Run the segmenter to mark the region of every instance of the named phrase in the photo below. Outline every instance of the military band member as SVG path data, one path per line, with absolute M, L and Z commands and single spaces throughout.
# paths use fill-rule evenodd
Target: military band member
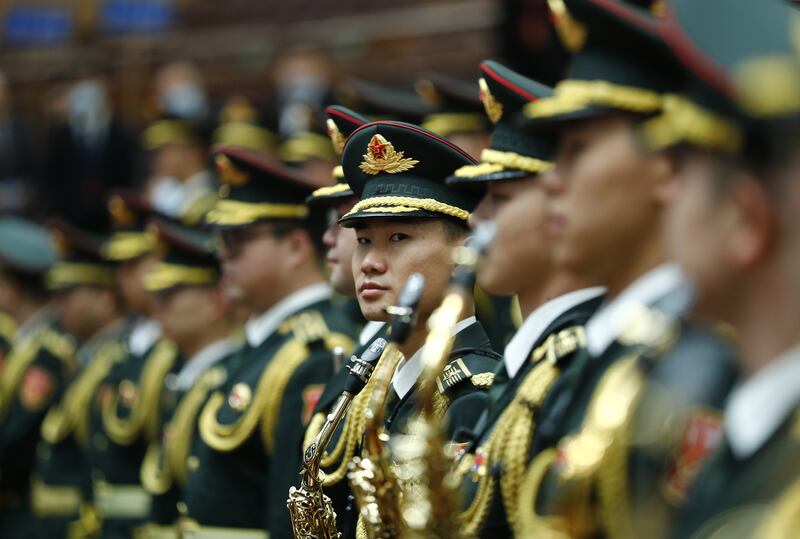
M 161 329 L 153 314 L 152 296 L 143 286 L 143 278 L 155 263 L 156 240 L 147 225 L 153 210 L 142 194 L 130 191 L 116 191 L 109 199 L 108 205 L 113 231 L 104 248 L 106 256 L 116 261 L 119 288 L 126 313 L 127 329 L 120 340 L 125 352 L 115 359 L 100 383 L 91 404 L 90 431 L 87 450 L 91 471 L 93 508 L 101 521 L 101 537 L 130 537 L 134 529 L 147 517 L 150 505 L 150 495 L 139 486 L 139 470 L 148 442 L 154 437 L 158 411 L 157 396 L 166 375 L 175 363 L 177 352 L 171 343 L 161 340 Z M 92 527 L 91 511 L 85 510 L 85 527 Z
M 631 537 L 663 533 L 664 515 L 680 503 L 703 458 L 709 454 L 720 419 L 718 410 L 735 377 L 729 351 L 702 329 L 678 323 L 684 280 L 675 265 L 666 264 L 665 225 L 674 180 L 672 161 L 664 155 L 647 151 L 637 139 L 637 124 L 662 111 L 664 92 L 673 89 L 677 80 L 653 13 L 625 2 L 602 3 L 591 0 L 572 0 L 565 3 L 586 31 L 586 44 L 574 58 L 569 79 L 557 85 L 554 96 L 526 106 L 525 112 L 533 121 L 560 127 L 555 171 L 545 181 L 553 200 L 552 227 L 558 238 L 554 258 L 563 269 L 591 272 L 608 287 L 608 301 L 586 324 L 587 351 L 576 358 L 559 379 L 540 410 L 543 417 L 533 442 L 536 455 L 519 499 L 523 533 L 530 537 L 555 530 L 577 536 Z M 693 446 L 683 455 L 684 444 Z
M 3 365 L 3 372 L 14 357 L 14 349 L 18 350 L 16 362 L 28 362 L 25 358 L 31 352 L 19 353 L 26 348 L 32 352 L 38 345 L 25 344 L 33 342 L 40 330 L 51 330 L 56 314 L 46 283 L 47 272 L 57 259 L 50 232 L 42 226 L 19 218 L 5 217 L 0 222 L 0 296 L 3 308 L 13 319 L 8 325 L 17 327 L 10 341 L 9 355 Z M 31 528 L 29 499 L 29 477 L 25 477 L 25 471 L 30 472 L 29 468 L 18 475 L 5 470 L 5 465 L 0 470 L 0 536 L 18 537 L 33 533 Z M 15 393 L 21 377 L 15 375 L 14 380 L 8 380 L 5 386 L 0 386 L 0 402 L 4 401 L 2 395 Z
M 241 341 L 233 319 L 231 303 L 220 284 L 219 264 L 214 254 L 211 234 L 156 216 L 153 225 L 163 249 L 162 258 L 144 278 L 144 287 L 155 296 L 155 317 L 160 321 L 165 337 L 175 343 L 183 360 L 180 369 L 166 380 L 159 400 L 161 424 L 158 438 L 150 443 L 141 468 L 141 483 L 153 497 L 147 524 L 141 530 L 141 536 L 150 538 L 177 537 L 176 520 L 188 471 L 196 467 L 197 459 L 192 456 L 198 415 L 209 394 L 224 382 Z
M 442 300 L 454 266 L 451 257 L 452 249 L 464 241 L 468 232 L 467 220 L 480 195 L 446 186 L 443 180 L 461 166 L 474 164 L 472 158 L 450 142 L 414 125 L 396 122 L 375 122 L 359 128 L 347 140 L 342 158 L 344 174 L 360 201 L 340 220 L 342 226 L 355 228 L 358 242 L 353 260 L 353 265 L 358 301 L 367 320 L 387 320 L 386 308 L 392 305 L 409 276 L 416 271 L 425 276 L 425 288 L 418 308 L 419 319 L 406 342 L 400 349 L 404 357 L 393 377 L 387 403 L 386 424 L 390 433 L 404 433 L 406 422 L 417 413 L 417 381 L 422 372 L 421 348 L 427 335 L 427 320 Z M 455 339 L 447 366 L 438 380 L 447 440 L 458 428 L 473 424 L 486 405 L 486 392 L 499 356 L 492 351 L 485 331 L 470 312 L 474 307 L 468 304 L 467 315 L 454 328 Z M 349 417 L 344 436 L 354 436 L 357 442 L 363 433 L 363 418 Z M 368 389 L 359 394 L 359 398 L 370 398 Z M 349 517 L 350 535 L 356 519 Z
M 787 538 L 797 535 L 798 495 L 798 402 L 800 395 L 798 380 L 797 286 L 792 276 L 796 270 L 798 184 L 797 180 L 798 100 L 788 94 L 781 100 L 774 91 L 783 91 L 798 83 L 798 68 L 793 45 L 792 8 L 778 1 L 756 6 L 746 2 L 708 2 L 700 4 L 677 1 L 667 15 L 667 40 L 686 73 L 687 83 L 679 96 L 672 96 L 664 116 L 643 127 L 646 139 L 658 145 L 672 147 L 679 181 L 670 222 L 670 236 L 676 257 L 696 288 L 696 314 L 704 319 L 729 323 L 736 332 L 742 378 L 726 403 L 718 450 L 697 477 L 674 531 L 673 537 Z
M 38 532 L 40 537 L 67 537 L 79 529 L 97 532 L 97 516 L 90 511 L 92 491 L 90 477 L 90 465 L 86 457 L 88 443 L 91 405 L 99 385 L 114 363 L 124 357 L 125 350 L 120 341 L 126 330 L 123 303 L 117 287 L 116 269 L 100 242 L 89 246 L 92 250 L 88 269 L 83 261 L 73 266 L 72 273 L 89 275 L 93 264 L 98 276 L 90 280 L 71 284 L 63 281 L 55 296 L 61 324 L 69 334 L 75 337 L 79 346 L 76 352 L 76 373 L 65 388 L 49 407 L 42 422 L 32 483 L 32 501 L 33 513 L 38 519 Z
M 459 168 L 448 180 L 448 184 L 467 189 L 485 188 L 486 192 L 471 217 L 471 225 L 491 219 L 497 230 L 478 275 L 478 284 L 491 293 L 518 295 L 525 321 L 505 349 L 503 362 L 496 371 L 490 394 L 490 408 L 477 424 L 467 453 L 459 464 L 459 471 L 465 476 L 466 511 L 461 515 L 462 523 L 469 532 L 482 537 L 507 536 L 514 528 L 520 469 L 529 461 L 530 444 L 536 424 L 535 413 L 558 374 L 584 345 L 583 324 L 601 303 L 603 289 L 592 285 L 592 277 L 577 276 L 555 269 L 552 259 L 553 240 L 548 229 L 547 196 L 542 178 L 552 167 L 552 154 L 555 141 L 552 133 L 528 133 L 515 127 L 523 106 L 530 102 L 552 96 L 552 89 L 520 75 L 493 61 L 481 63 L 481 96 L 488 116 L 495 125 L 489 148 L 481 153 L 481 164 Z
M 255 313 L 245 325 L 246 344 L 241 352 L 240 367 L 230 373 L 221 390 L 214 392 L 201 412 L 199 422 L 200 443 L 195 454 L 198 467 L 189 471 L 186 489 L 186 519 L 181 528 L 186 536 L 259 537 L 291 537 L 291 530 L 285 502 L 289 487 L 296 481 L 301 462 L 303 432 L 323 388 L 334 372 L 331 352 L 337 345 L 352 351 L 355 328 L 330 305 L 331 290 L 323 275 L 321 241 L 324 218 L 302 203 L 315 187 L 305 176 L 255 152 L 219 146 L 214 155 L 223 183 L 221 197 L 207 218 L 220 235 L 219 254 L 226 279 L 240 300 Z
M 76 487 L 72 495 L 57 499 L 43 490 L 40 482 L 32 478 L 41 426 L 50 405 L 60 399 L 78 367 L 76 352 L 78 344 L 91 338 L 107 321 L 116 318 L 117 303 L 113 288 L 115 283 L 113 266 L 99 254 L 100 240 L 63 222 L 53 224 L 59 258 L 47 272 L 47 286 L 55 292 L 56 320 L 38 329 L 30 338 L 24 339 L 13 349 L 2 378 L 2 425 L 0 429 L 0 463 L 4 488 L 16 491 L 18 496 L 27 496 L 29 481 L 33 483 L 30 495 L 31 513 L 38 517 L 76 517 L 81 499 L 80 492 Z M 13 531 L 8 536 L 28 537 L 37 533 L 35 527 Z M 40 464 L 49 458 L 49 454 L 39 453 Z M 39 466 L 39 472 L 46 472 Z

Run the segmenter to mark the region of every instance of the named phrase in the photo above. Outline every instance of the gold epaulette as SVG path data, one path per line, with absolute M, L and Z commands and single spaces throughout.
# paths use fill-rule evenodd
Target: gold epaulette
M 468 381 L 476 388 L 483 389 L 490 387 L 494 379 L 494 373 L 488 372 L 472 373 L 462 358 L 456 358 L 447 364 L 440 375 L 436 379 L 436 383 L 438 391 L 443 396 L 453 388 L 462 383 Z
M 10 352 L 7 359 L 0 378 L 0 419 L 7 414 L 13 400 L 16 396 L 23 376 L 28 367 L 36 358 L 41 346 L 38 339 L 26 339 L 19 342 L 15 343 Z
M 217 422 L 217 415 L 227 398 L 220 391 L 213 394 L 201 412 L 199 425 L 202 438 L 211 447 L 219 451 L 232 451 L 248 439 L 256 427 L 260 424 L 262 439 L 267 452 L 271 454 L 274 444 L 274 434 L 287 385 L 299 366 L 311 356 L 310 344 L 320 341 L 329 351 L 340 345 L 348 352 L 354 347 L 354 341 L 348 336 L 330 331 L 321 314 L 315 311 L 306 311 L 288 319 L 279 326 L 279 332 L 289 337 L 275 353 L 262 373 L 254 391 L 248 386 L 237 384 L 231 390 L 231 397 L 236 398 L 234 391 L 249 397 L 241 404 L 242 414 L 233 424 L 225 425 Z
M 41 429 L 42 438 L 50 444 L 54 444 L 64 439 L 69 433 L 74 431 L 76 438 L 81 445 L 85 446 L 88 442 L 89 420 L 89 413 L 91 402 L 99 385 L 108 373 L 115 362 L 125 355 L 125 348 L 120 341 L 110 341 L 99 348 L 89 363 L 69 386 L 61 402 L 53 405 L 49 410 L 43 421 Z
M 13 317 L 4 312 L 0 312 L 0 337 L 10 343 L 12 343 L 18 329 L 17 324 Z
M 48 327 L 38 334 L 38 338 L 42 348 L 46 350 L 61 360 L 68 362 L 69 365 L 74 365 L 74 362 L 77 345 L 74 339 L 69 335 L 65 333 L 57 331 L 52 327 Z
M 118 413 L 119 401 L 119 390 L 113 398 L 102 403 L 101 415 L 105 432 L 113 442 L 119 445 L 131 445 L 140 435 L 150 440 L 154 438 L 158 430 L 160 414 L 159 401 L 165 376 L 169 372 L 177 358 L 178 353 L 175 344 L 169 341 L 161 340 L 154 347 L 146 359 L 130 406 L 130 415 L 126 418 L 121 418 Z

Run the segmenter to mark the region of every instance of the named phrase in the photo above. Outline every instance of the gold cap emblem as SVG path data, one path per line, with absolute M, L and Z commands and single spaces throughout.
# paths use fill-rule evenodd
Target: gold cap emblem
M 367 153 L 363 155 L 364 159 L 359 167 L 365 174 L 376 175 L 381 172 L 392 174 L 407 171 L 420 162 L 411 158 L 404 158 L 404 152 L 395 150 L 391 142 L 379 134 L 375 134 L 368 144 Z
M 235 166 L 229 158 L 225 155 L 220 154 L 215 157 L 215 164 L 218 175 L 221 181 L 226 184 L 230 185 L 234 187 L 239 187 L 244 185 L 248 182 L 249 178 L 248 174 Z
M 330 139 L 333 145 L 335 151 L 337 155 L 341 155 L 343 151 L 344 145 L 346 140 L 344 136 L 339 129 L 334 120 L 329 118 L 326 123 L 327 127 L 327 132 Z
M 479 78 L 479 97 L 485 109 L 487 116 L 492 123 L 497 123 L 502 118 L 503 112 L 503 106 L 492 94 L 484 78 Z

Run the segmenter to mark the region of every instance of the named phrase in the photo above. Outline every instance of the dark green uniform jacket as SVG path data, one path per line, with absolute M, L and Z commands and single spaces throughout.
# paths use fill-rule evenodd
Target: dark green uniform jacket
M 487 457 L 484 453 L 484 446 L 492 434 L 499 418 L 512 402 L 517 394 L 521 385 L 538 363 L 547 360 L 533 354 L 535 350 L 548 348 L 552 345 L 555 351 L 555 339 L 550 337 L 561 335 L 575 341 L 576 346 L 560 349 L 557 364 L 562 368 L 568 365 L 575 353 L 583 347 L 580 336 L 575 338 L 576 332 L 582 332 L 583 325 L 599 306 L 602 300 L 601 291 L 594 294 L 555 317 L 532 343 L 525 357 L 531 358 L 523 364 L 511 379 L 504 362 L 499 365 L 492 386 L 489 391 L 491 398 L 490 408 L 473 427 L 471 431 L 462 433 L 463 440 L 469 442 L 462 460 L 459 465 L 464 477 L 462 485 L 466 507 L 475 502 L 476 490 L 486 474 L 503 474 L 502 464 L 497 465 L 484 462 Z M 488 492 L 489 499 L 479 502 L 487 506 L 488 512 L 483 519 L 477 519 L 474 525 L 481 537 L 497 537 L 510 535 L 511 531 L 508 525 L 501 497 L 499 492 Z M 528 441 L 522 447 L 523 452 L 528 453 L 525 447 L 533 436 L 533 432 L 527 432 Z M 523 458 L 528 462 L 531 458 L 526 454 Z M 481 526 L 477 520 L 483 520 Z
M 329 299 L 318 299 L 289 314 L 278 327 L 254 347 L 249 342 L 241 352 L 240 364 L 219 391 L 215 392 L 201 411 L 199 423 L 201 442 L 197 450 L 198 467 L 189 473 L 185 495 L 189 518 L 203 526 L 268 530 L 273 538 L 292 537 L 286 503 L 289 486 L 297 483 L 301 463 L 303 434 L 325 384 L 333 374 L 332 349 L 342 345 L 348 354 L 352 349 L 355 330 L 349 320 L 332 307 Z

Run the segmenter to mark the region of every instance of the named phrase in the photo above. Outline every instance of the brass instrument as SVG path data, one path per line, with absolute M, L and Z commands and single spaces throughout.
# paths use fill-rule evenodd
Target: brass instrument
M 348 477 L 368 537 L 372 539 L 389 539 L 401 536 L 402 524 L 399 513 L 399 492 L 396 478 L 390 466 L 391 461 L 386 444 L 389 437 L 384 428 L 385 405 L 393 375 L 403 356 L 397 345 L 404 342 L 415 323 L 415 309 L 423 292 L 424 278 L 419 274 L 412 274 L 398 299 L 398 305 L 387 309 L 391 317 L 390 340 L 370 379 L 373 389 L 365 411 L 366 421 L 362 456 L 353 458 L 349 465 Z
M 429 331 L 422 353 L 423 371 L 419 380 L 419 413 L 408 425 L 406 435 L 394 436 L 392 445 L 398 466 L 404 473 L 403 494 L 401 502 L 401 514 L 404 524 L 404 538 L 456 538 L 462 535 L 458 518 L 461 509 L 458 496 L 459 482 L 451 473 L 452 459 L 445 451 L 446 438 L 443 432 L 442 420 L 436 409 L 437 380 L 448 362 L 454 339 L 452 332 L 472 299 L 477 264 L 494 237 L 494 227 L 486 222 L 478 227 L 465 246 L 457 248 L 452 254 L 456 267 L 447 293 L 441 305 L 430 318 Z
M 320 471 L 320 462 L 332 437 L 345 415 L 353 399 L 364 388 L 387 344 L 386 339 L 378 338 L 370 345 L 361 358 L 352 357 L 352 365 L 347 367 L 350 373 L 343 392 L 334 405 L 321 430 L 305 451 L 301 486 L 290 488 L 287 503 L 295 539 L 337 539 L 341 536 L 336 527 L 336 515 L 330 499 L 323 491 L 324 472 Z M 340 347 L 337 352 L 341 355 Z

